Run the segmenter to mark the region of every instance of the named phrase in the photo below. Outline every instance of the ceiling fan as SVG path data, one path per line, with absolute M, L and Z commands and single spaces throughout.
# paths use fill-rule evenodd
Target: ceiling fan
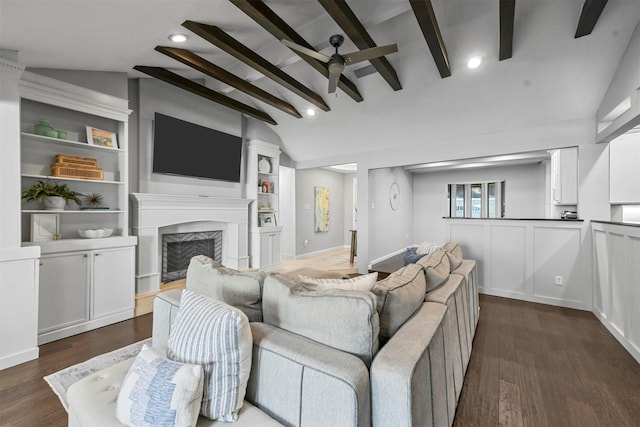
M 370 48 L 345 54 L 338 54 L 338 48 L 344 43 L 344 36 L 337 34 L 331 36 L 329 39 L 330 44 L 335 48 L 335 53 L 330 56 L 324 54 L 297 44 L 285 39 L 280 41 L 290 48 L 318 60 L 328 64 L 329 76 L 329 93 L 334 93 L 341 74 L 344 70 L 345 66 L 387 55 L 398 51 L 397 44 L 388 45 Z

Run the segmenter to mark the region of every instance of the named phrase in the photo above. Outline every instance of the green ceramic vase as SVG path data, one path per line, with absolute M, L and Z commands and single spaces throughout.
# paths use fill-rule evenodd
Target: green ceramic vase
M 35 134 L 45 136 L 49 136 L 49 133 L 54 129 L 50 126 L 50 122 L 47 120 L 40 120 L 35 126 Z

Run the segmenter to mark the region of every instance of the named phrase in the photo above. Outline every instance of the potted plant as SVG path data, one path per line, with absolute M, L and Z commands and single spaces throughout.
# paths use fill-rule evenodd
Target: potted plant
M 68 200 L 73 200 L 76 204 L 80 205 L 81 201 L 79 197 L 79 193 L 70 189 L 66 184 L 61 184 L 47 180 L 48 181 L 38 181 L 22 193 L 22 199 L 26 201 L 26 202 L 34 200 L 44 204 L 46 210 L 63 210 Z

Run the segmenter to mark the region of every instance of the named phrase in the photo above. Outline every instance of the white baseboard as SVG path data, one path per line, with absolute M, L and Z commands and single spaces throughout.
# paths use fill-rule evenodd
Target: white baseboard
M 33 347 L 16 353 L 4 356 L 0 360 L 0 370 L 2 370 L 23 363 L 39 358 L 39 347 Z
M 370 270 L 372 265 L 385 260 L 402 253 L 406 251 L 406 248 L 403 248 L 396 251 L 373 260 L 371 262 L 368 266 L 368 270 L 369 268 Z
M 343 245 L 339 246 L 338 246 L 307 253 L 295 256 L 294 260 L 295 259 L 299 259 L 311 256 L 319 255 L 324 253 L 333 251 L 335 250 L 349 248 L 349 246 Z
M 65 338 L 95 329 L 115 323 L 133 318 L 134 316 L 134 309 L 133 308 L 122 312 L 91 320 L 85 322 L 44 333 L 38 335 L 38 343 L 39 345 Z
M 526 294 L 518 292 L 490 289 L 486 289 L 479 287 L 478 292 L 483 294 L 514 299 L 519 300 L 556 306 L 587 311 L 591 311 L 590 307 L 585 307 L 585 304 L 579 301 L 563 300 Z
M 640 364 L 640 349 L 634 346 L 607 318 L 604 314 L 599 312 L 594 309 L 593 312 L 594 314 L 606 328 L 631 355 Z

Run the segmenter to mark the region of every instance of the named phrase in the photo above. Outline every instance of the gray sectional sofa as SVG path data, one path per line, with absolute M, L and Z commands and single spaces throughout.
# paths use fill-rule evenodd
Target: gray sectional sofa
M 252 366 L 244 402 L 236 426 L 280 426 L 452 426 L 467 367 L 478 318 L 478 300 L 475 261 L 462 259 L 460 247 L 451 243 L 373 284 L 370 291 L 323 289 L 301 282 L 295 277 L 258 272 L 246 273 L 226 269 L 205 257 L 194 257 L 188 271 L 187 288 L 224 301 L 243 311 L 249 319 L 253 340 Z M 127 361 L 92 375 L 69 387 L 69 426 L 120 426 L 115 414 L 117 390 L 132 362 Z M 168 291 L 157 296 L 154 307 L 153 346 L 161 348 L 167 345 L 172 325 L 180 306 L 181 291 Z M 223 423 L 200 417 L 197 426 L 217 426 Z

